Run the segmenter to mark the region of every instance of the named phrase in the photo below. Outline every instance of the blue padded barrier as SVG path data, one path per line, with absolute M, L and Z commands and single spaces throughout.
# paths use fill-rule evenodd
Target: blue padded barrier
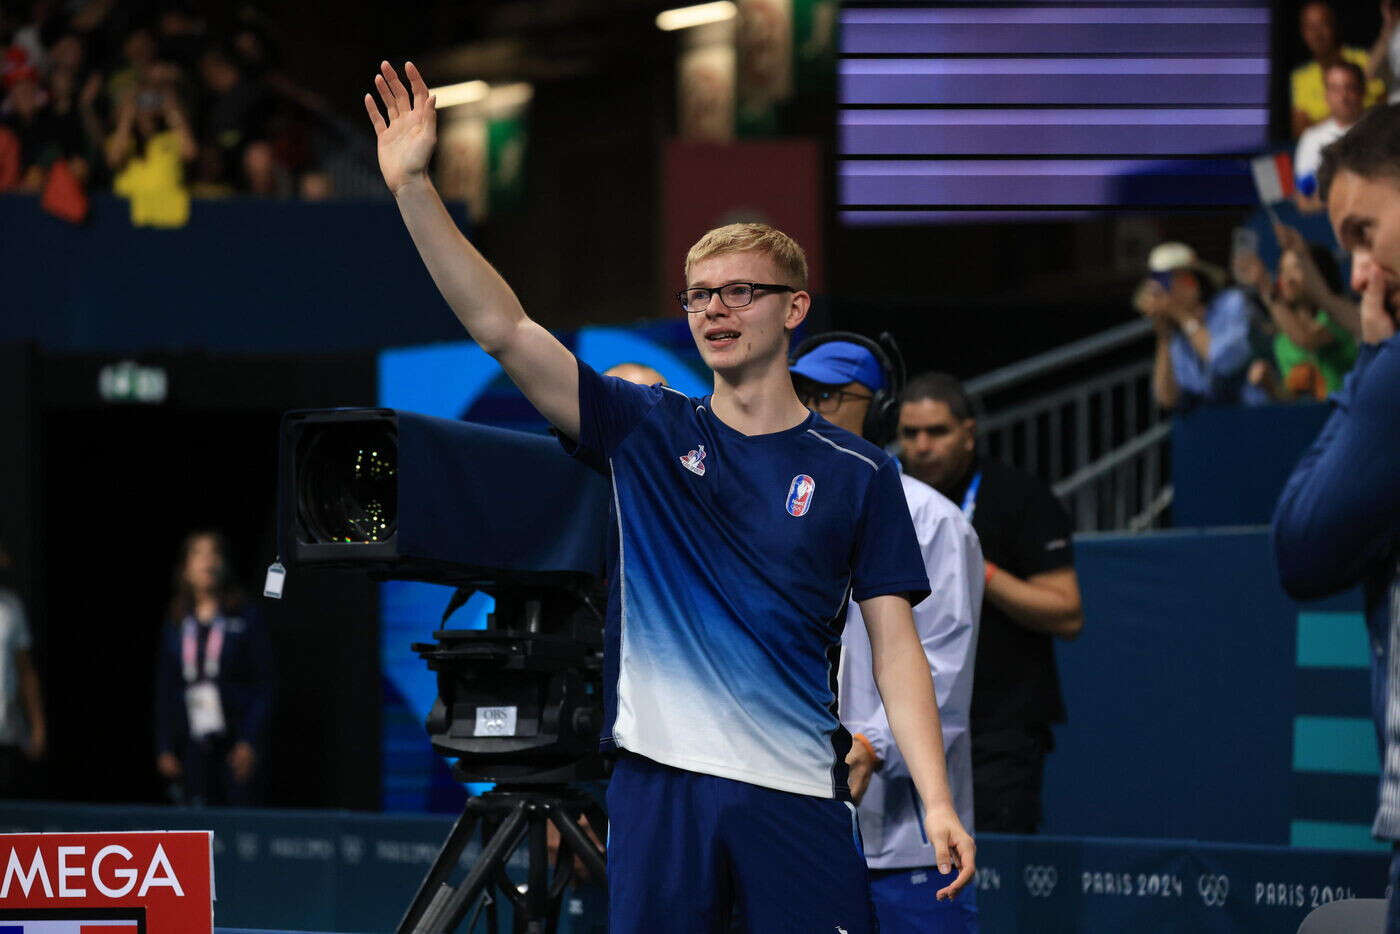
M 1244 932 L 1292 931 L 1313 907 L 1342 898 L 1382 896 L 1386 883 L 1386 855 L 1164 840 L 1119 840 L 982 834 L 978 839 L 978 898 L 984 931 L 1048 933 L 1065 931 Z M 195 810 L 30 804 L 0 802 L 0 829 L 7 831 L 211 829 L 215 832 L 216 922 L 234 932 L 391 931 L 451 824 L 450 819 L 311 811 Z M 603 932 L 605 905 L 596 889 L 574 892 L 561 932 Z
M 1069 722 L 1056 730 L 1057 746 L 1046 764 L 1046 832 L 1090 836 L 1178 838 L 1284 845 L 1371 847 L 1368 830 L 1374 812 L 1377 755 L 1369 711 L 1369 650 L 1357 592 L 1319 603 L 1297 604 L 1283 593 L 1275 573 L 1267 529 L 1168 532 L 1138 536 L 1080 536 L 1074 545 L 1087 623 L 1078 641 L 1056 645 Z

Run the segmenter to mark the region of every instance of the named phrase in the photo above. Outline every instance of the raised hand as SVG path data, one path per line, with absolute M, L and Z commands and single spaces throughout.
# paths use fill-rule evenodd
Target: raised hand
M 1331 295 L 1331 291 L 1313 259 L 1308 243 L 1297 229 L 1280 223 L 1275 226 L 1275 232 L 1279 242 L 1284 251 L 1293 253 L 1298 261 L 1301 278 L 1302 296 L 1315 303 L 1320 303 Z
M 370 93 L 365 95 L 364 103 L 376 133 L 379 166 L 390 191 L 396 194 L 403 185 L 424 177 L 436 140 L 436 120 L 435 101 L 417 68 L 410 61 L 404 65 L 412 90 L 411 95 L 391 65 L 385 60 L 375 78 L 375 86 L 387 112 L 387 122 Z
M 1384 273 L 1373 265 L 1369 277 L 1366 281 L 1360 305 L 1362 339 L 1364 343 L 1382 343 L 1388 341 L 1396 335 L 1398 330 L 1396 317 L 1386 308 L 1386 278 Z

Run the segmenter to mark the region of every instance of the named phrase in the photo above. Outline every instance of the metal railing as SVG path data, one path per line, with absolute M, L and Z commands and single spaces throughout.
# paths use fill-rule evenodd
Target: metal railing
M 1156 526 L 1172 499 L 1167 459 L 1170 423 L 1163 420 L 1151 394 L 1152 360 L 1148 358 L 1121 365 L 978 419 L 983 452 L 1048 480 L 1070 511 L 1077 531 L 1139 531 Z M 976 408 L 985 412 L 988 397 L 1051 378 L 1070 366 L 1084 366 L 1130 347 L 1150 334 L 1151 324 L 1140 319 L 969 380 L 965 387 Z

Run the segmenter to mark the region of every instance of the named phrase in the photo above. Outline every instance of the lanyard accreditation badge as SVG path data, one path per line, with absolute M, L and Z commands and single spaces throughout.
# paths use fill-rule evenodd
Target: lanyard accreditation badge
M 982 476 L 979 470 L 971 480 L 963 497 L 961 508 L 967 520 L 971 522 L 975 512 L 978 493 Z
M 225 627 L 224 619 L 216 618 L 210 625 L 201 667 L 198 655 L 199 624 L 194 618 L 186 618 L 182 634 L 182 670 L 187 685 L 185 696 L 191 736 L 198 741 L 225 731 L 225 721 L 218 689 L 214 679 L 218 678 Z

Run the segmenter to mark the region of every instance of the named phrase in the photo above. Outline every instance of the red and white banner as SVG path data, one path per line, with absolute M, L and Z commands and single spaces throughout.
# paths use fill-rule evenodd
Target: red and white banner
M 178 934 L 212 934 L 214 889 L 212 859 L 212 831 L 173 831 L 167 832 L 0 834 L 0 934 Z

